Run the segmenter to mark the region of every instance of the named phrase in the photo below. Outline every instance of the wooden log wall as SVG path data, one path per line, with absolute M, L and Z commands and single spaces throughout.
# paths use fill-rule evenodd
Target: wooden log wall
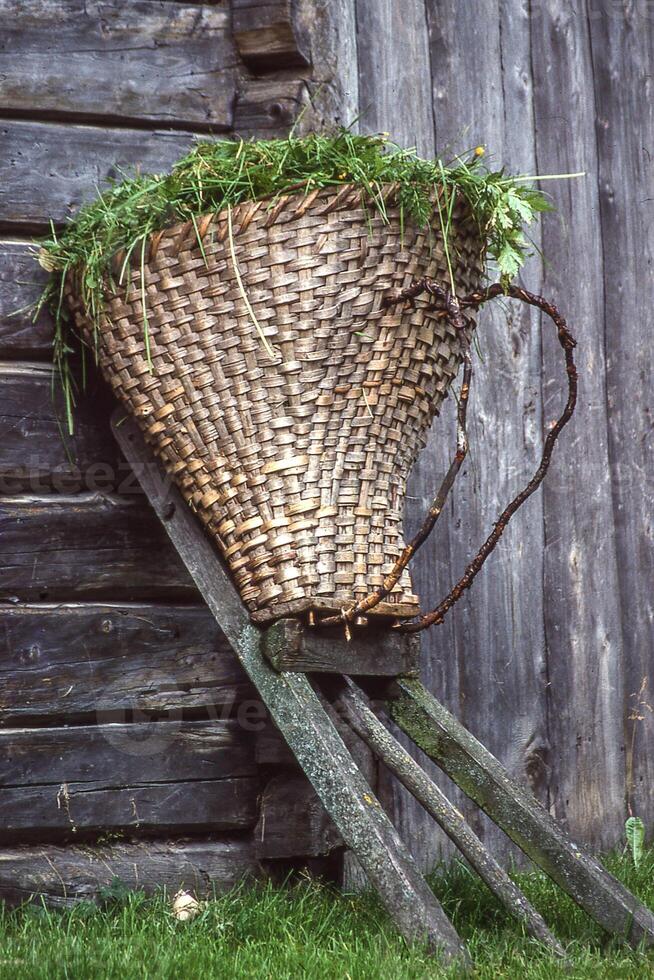
M 133 887 L 226 887 L 273 864 L 326 860 L 341 843 L 267 719 L 264 710 L 117 450 L 107 424 L 112 401 L 98 381 L 80 398 L 74 438 L 62 439 L 62 404 L 52 393 L 52 322 L 46 310 L 34 321 L 30 308 L 46 281 L 29 242 L 53 221 L 57 227 L 101 186 L 127 172 L 166 170 L 198 137 L 283 135 L 297 118 L 311 87 L 311 31 L 290 2 L 191 3 L 154 0 L 109 0 L 100 4 L 58 0 L 0 0 L 0 461 L 0 897 L 20 901 L 37 891 L 62 904 L 93 895 L 117 876 Z
M 356 15 L 356 47 L 347 57 L 357 68 L 360 129 L 391 132 L 401 144 L 450 157 L 484 143 L 490 163 L 530 175 L 587 171 L 584 179 L 543 184 L 557 209 L 535 231 L 546 260 L 532 259 L 522 282 L 559 303 L 579 341 L 580 397 L 576 416 L 563 437 L 544 488 L 524 507 L 476 584 L 447 623 L 429 635 L 424 654 L 431 687 L 579 839 L 603 850 L 620 844 L 629 812 L 642 817 L 651 836 L 654 825 L 654 713 L 652 709 L 654 617 L 652 608 L 654 465 L 651 448 L 652 376 L 649 335 L 653 291 L 654 20 L 651 5 L 641 0 L 490 0 L 478 5 L 442 0 L 408 0 L 401 4 L 355 0 L 349 6 Z M 482 313 L 479 334 L 483 360 L 478 358 L 470 407 L 472 452 L 449 509 L 449 518 L 416 561 L 418 592 L 430 602 L 445 594 L 540 454 L 544 432 L 559 412 L 564 387 L 559 354 L 551 329 L 536 314 L 508 306 Z M 408 521 L 417 521 L 442 473 L 453 438 L 452 411 L 435 422 L 431 441 L 413 476 Z M 424 815 L 393 787 L 394 807 L 425 866 L 446 852 Z M 461 802 L 468 816 L 499 855 L 512 854 L 508 842 Z

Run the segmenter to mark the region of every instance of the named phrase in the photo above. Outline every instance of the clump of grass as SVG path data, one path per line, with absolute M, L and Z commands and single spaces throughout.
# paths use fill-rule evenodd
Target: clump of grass
M 148 236 L 177 221 L 192 221 L 197 231 L 196 218 L 200 214 L 227 209 L 247 200 L 274 199 L 287 192 L 301 193 L 351 183 L 361 188 L 368 202 L 386 216 L 382 188 L 385 183 L 398 183 L 401 220 L 409 219 L 424 227 L 433 216 L 435 192 L 440 222 L 446 242 L 454 201 L 458 192 L 467 200 L 489 257 L 496 262 L 500 274 L 507 282 L 516 275 L 529 250 L 524 231 L 538 212 L 550 208 L 546 198 L 522 176 L 509 176 L 502 170 L 492 171 L 483 164 L 483 153 L 475 152 L 467 162 L 459 158 L 452 164 L 419 158 L 413 150 L 400 149 L 384 135 L 359 136 L 343 128 L 329 135 L 290 136 L 282 140 L 200 142 L 166 175 L 141 175 L 115 183 L 88 204 L 58 233 L 52 225 L 50 238 L 40 243 L 40 260 L 53 274 L 39 304 L 48 303 L 54 311 L 56 328 L 54 358 L 63 384 L 70 428 L 75 392 L 68 357 L 77 344 L 69 332 L 63 298 L 65 277 L 75 268 L 85 307 L 97 325 L 106 289 L 118 287 L 131 260 L 143 264 Z M 126 256 L 116 281 L 111 270 L 112 257 L 122 250 Z

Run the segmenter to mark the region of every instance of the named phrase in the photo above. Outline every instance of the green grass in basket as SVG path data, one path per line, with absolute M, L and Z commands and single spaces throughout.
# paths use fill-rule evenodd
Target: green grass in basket
M 441 189 L 439 216 L 446 245 L 452 206 L 457 190 L 468 201 L 489 255 L 506 281 L 515 277 L 529 249 L 523 232 L 537 212 L 549 209 L 547 199 L 522 176 L 513 177 L 485 167 L 479 154 L 447 166 L 440 160 L 421 160 L 413 150 L 401 150 L 383 135 L 358 136 L 343 128 L 329 135 L 290 136 L 282 140 L 237 141 L 225 140 L 198 143 L 167 175 L 141 175 L 112 185 L 81 210 L 59 233 L 53 226 L 50 238 L 40 243 L 40 262 L 53 273 L 40 302 L 52 306 L 56 323 L 54 359 L 61 377 L 70 430 L 75 391 L 68 356 L 79 344 L 68 328 L 63 299 L 63 284 L 67 273 L 74 267 L 81 272 L 82 299 L 96 324 L 107 282 L 118 287 L 122 276 L 112 277 L 110 261 L 119 250 L 125 250 L 124 273 L 130 261 L 144 265 L 148 235 L 176 221 L 194 220 L 199 214 L 226 209 L 248 200 L 271 199 L 290 191 L 299 193 L 351 183 L 362 188 L 369 203 L 385 216 L 382 184 L 398 182 L 401 218 L 424 226 L 432 216 L 435 187 Z

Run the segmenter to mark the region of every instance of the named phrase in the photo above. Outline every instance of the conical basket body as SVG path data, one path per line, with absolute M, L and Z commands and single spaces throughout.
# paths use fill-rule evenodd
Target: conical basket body
M 362 205 L 358 189 L 348 187 L 312 195 L 239 205 L 231 211 L 231 235 L 226 211 L 154 235 L 142 274 L 139 262 L 128 272 L 129 283 L 107 293 L 97 344 L 102 372 L 220 548 L 253 619 L 260 622 L 309 611 L 339 610 L 380 584 L 403 547 L 402 524 L 405 484 L 411 467 L 459 366 L 461 341 L 448 320 L 418 307 L 383 307 L 384 298 L 423 275 L 450 282 L 437 213 L 431 231 L 404 222 L 388 188 L 387 224 L 372 204 Z M 475 226 L 461 203 L 453 212 L 447 247 L 460 293 L 479 287 L 482 246 Z M 376 613 L 407 618 L 420 610 L 407 572 Z M 79 331 L 92 343 L 91 327 L 70 283 L 67 297 Z

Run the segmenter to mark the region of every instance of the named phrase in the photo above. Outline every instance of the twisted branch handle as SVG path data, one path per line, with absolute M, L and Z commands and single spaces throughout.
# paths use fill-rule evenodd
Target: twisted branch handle
M 462 309 L 476 308 L 497 296 L 509 296 L 541 310 L 552 320 L 557 329 L 557 337 L 564 354 L 568 385 L 567 401 L 562 413 L 547 435 L 539 465 L 531 479 L 506 507 L 487 538 L 457 583 L 435 609 L 411 622 L 398 624 L 394 627 L 404 632 L 417 632 L 442 622 L 446 614 L 471 585 L 488 557 L 494 549 L 512 517 L 540 485 L 547 472 L 556 440 L 572 415 L 576 404 L 578 377 L 573 353 L 576 343 L 558 309 L 542 297 L 519 286 L 504 286 L 498 283 L 458 299 L 429 278 L 424 278 L 387 299 L 387 306 L 412 300 L 425 292 L 440 303 L 439 314 L 450 318 L 452 323 L 462 334 L 467 322 Z M 346 628 L 357 617 L 371 610 L 390 593 L 409 561 L 434 528 L 467 452 L 466 419 L 472 368 L 469 346 L 466 340 L 463 351 L 464 374 L 457 414 L 457 449 L 446 475 L 418 532 L 406 546 L 379 588 L 361 599 L 337 616 L 328 617 L 320 621 L 322 625 L 345 623 Z

